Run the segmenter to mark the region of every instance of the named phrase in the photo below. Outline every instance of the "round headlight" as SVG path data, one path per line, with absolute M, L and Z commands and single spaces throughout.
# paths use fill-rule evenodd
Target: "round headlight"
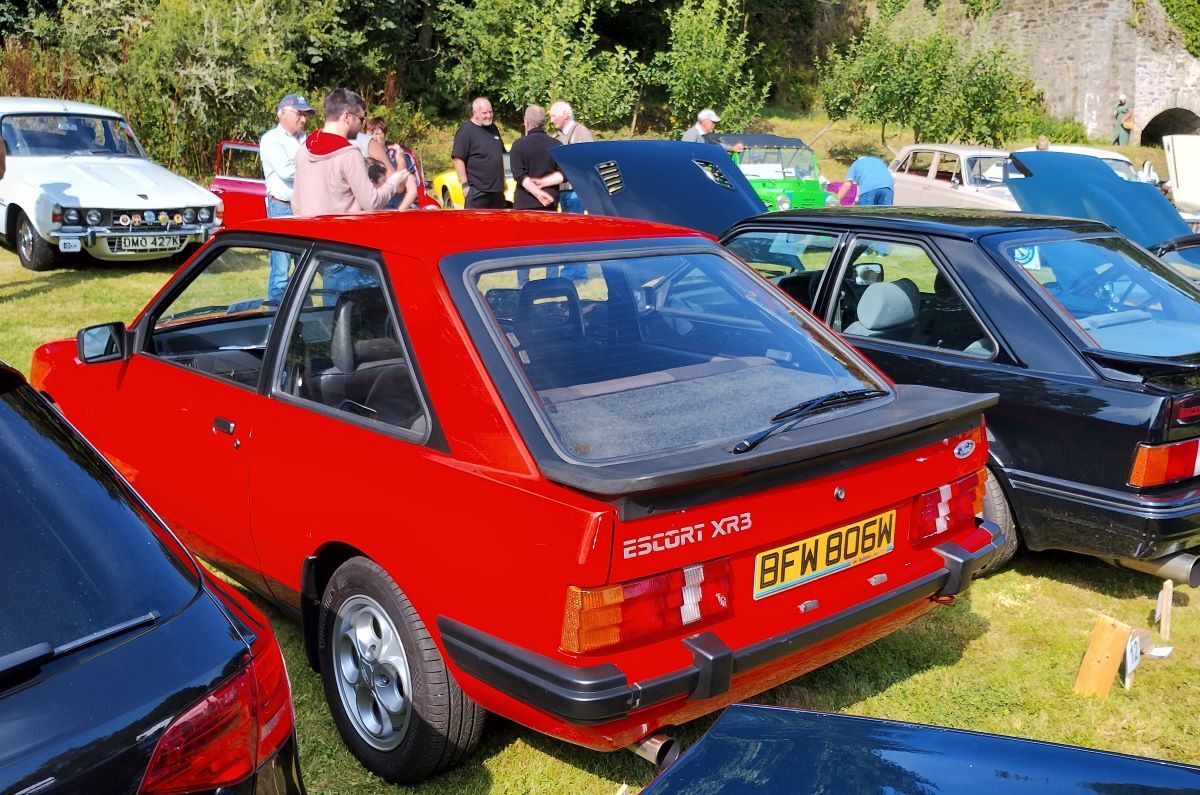
M 101 211 L 94 209 L 86 211 L 86 219 L 88 224 L 92 226 L 97 226 L 101 224 L 103 217 Z
M 197 218 L 200 223 L 208 223 L 212 218 L 212 213 L 211 208 L 205 207 L 197 209 Z
M 195 210 L 190 208 L 183 210 L 183 220 L 185 224 L 190 224 L 194 223 L 196 218 L 196 214 Z
M 78 225 L 80 222 L 80 210 L 73 208 L 68 208 L 63 211 L 63 220 L 66 225 Z
M 791 201 L 789 196 L 785 194 L 780 194 L 776 200 L 776 209 L 779 211 L 785 211 L 791 209 Z

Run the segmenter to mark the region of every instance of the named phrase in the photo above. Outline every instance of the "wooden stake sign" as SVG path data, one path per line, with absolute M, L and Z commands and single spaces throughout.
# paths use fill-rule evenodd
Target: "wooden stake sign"
M 1110 617 L 1101 615 L 1097 617 L 1090 637 L 1089 644 L 1078 673 L 1073 692 L 1085 696 L 1095 696 L 1106 698 L 1110 691 L 1118 671 L 1125 658 L 1127 644 L 1131 634 L 1131 627 Z
M 1160 635 L 1163 640 L 1169 640 L 1171 627 L 1171 613 L 1173 601 L 1173 580 L 1165 580 L 1159 594 L 1154 615 L 1160 627 Z

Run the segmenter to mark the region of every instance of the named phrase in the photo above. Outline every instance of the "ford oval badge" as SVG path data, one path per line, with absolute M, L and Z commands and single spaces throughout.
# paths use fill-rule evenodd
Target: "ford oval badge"
M 958 459 L 966 459 L 974 452 L 976 445 L 973 440 L 968 439 L 961 442 L 954 448 L 954 456 Z

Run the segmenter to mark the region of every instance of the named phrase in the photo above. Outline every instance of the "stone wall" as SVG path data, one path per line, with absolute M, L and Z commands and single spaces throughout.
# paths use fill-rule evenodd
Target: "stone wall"
M 1134 102 L 1134 139 L 1145 126 L 1155 121 L 1153 130 L 1163 126 L 1158 114 L 1175 109 L 1188 110 L 1164 118 L 1186 125 L 1200 113 L 1200 59 L 1190 55 L 1157 0 L 1081 0 L 1008 0 L 988 19 L 983 32 L 990 41 L 1026 52 L 1036 84 L 1043 90 L 1049 112 L 1056 117 L 1073 118 L 1085 125 L 1090 136 L 1107 137 L 1113 129 L 1113 108 L 1122 90 Z M 1167 132 L 1192 132 L 1185 129 L 1171 129 Z M 1139 14 L 1137 26 L 1129 24 Z

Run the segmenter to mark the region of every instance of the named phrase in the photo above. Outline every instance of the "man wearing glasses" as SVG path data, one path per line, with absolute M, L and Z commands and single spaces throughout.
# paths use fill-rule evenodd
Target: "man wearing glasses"
M 305 129 L 315 111 L 301 94 L 287 94 L 277 104 L 278 125 L 265 133 L 259 141 L 259 152 L 266 185 L 266 217 L 292 216 L 292 200 L 295 172 L 295 155 L 306 139 Z M 290 256 L 284 252 L 272 251 L 268 284 L 268 301 L 279 302 L 287 282 Z
M 324 127 L 308 136 L 295 158 L 295 182 L 291 209 L 295 215 L 308 217 L 331 214 L 361 213 L 384 207 L 395 193 L 396 187 L 406 180 L 409 172 L 404 168 L 397 168 L 378 188 L 371 182 L 363 154 L 350 142 L 362 129 L 366 116 L 366 105 L 362 97 L 347 89 L 339 88 L 329 93 L 324 104 Z

